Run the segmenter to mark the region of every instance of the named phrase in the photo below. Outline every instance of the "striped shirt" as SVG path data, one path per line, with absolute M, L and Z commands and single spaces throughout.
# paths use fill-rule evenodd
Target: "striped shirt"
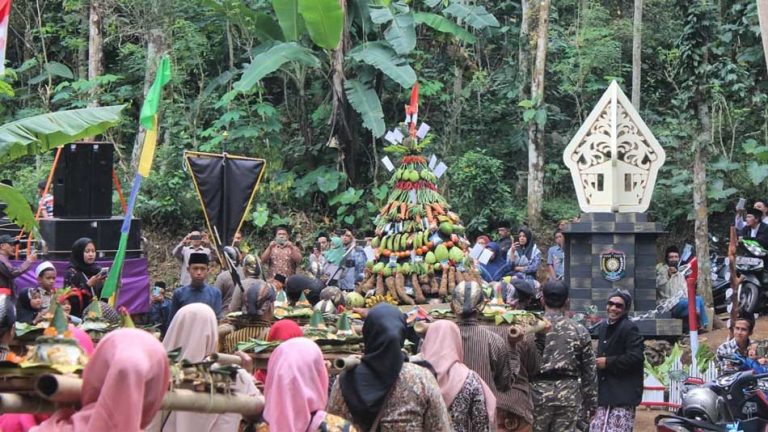
M 509 350 L 505 340 L 490 330 L 478 324 L 476 319 L 464 319 L 457 322 L 463 342 L 464 364 L 477 373 L 493 392 L 497 399 L 497 407 L 512 412 L 516 411 L 515 402 L 509 391 L 513 376 Z
M 510 355 L 510 361 L 513 380 L 510 385 L 510 390 L 504 394 L 504 398 L 509 399 L 508 407 L 511 413 L 522 418 L 529 424 L 533 424 L 533 402 L 530 384 L 530 377 L 534 376 L 538 371 L 541 364 L 541 356 L 538 351 L 533 336 L 527 336 L 524 340 L 513 346 L 508 344 Z M 506 326 L 487 326 L 485 327 L 497 334 L 505 340 L 510 328 Z

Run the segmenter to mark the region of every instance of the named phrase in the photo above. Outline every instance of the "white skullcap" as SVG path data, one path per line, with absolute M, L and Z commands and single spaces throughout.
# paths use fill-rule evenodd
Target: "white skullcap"
M 49 261 L 45 261 L 43 262 L 37 266 L 35 272 L 37 277 L 38 277 L 45 271 L 49 269 L 53 269 L 55 272 L 55 268 L 53 264 Z

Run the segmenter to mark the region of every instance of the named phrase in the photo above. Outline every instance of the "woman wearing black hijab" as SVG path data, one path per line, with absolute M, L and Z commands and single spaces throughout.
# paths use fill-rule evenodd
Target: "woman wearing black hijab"
M 359 365 L 342 373 L 333 386 L 328 406 L 328 412 L 352 421 L 356 428 L 361 431 L 377 430 L 440 431 L 451 431 L 451 422 L 436 379 L 428 369 L 406 362 L 402 349 L 406 335 L 406 320 L 398 308 L 388 304 L 378 304 L 368 313 L 363 326 L 364 354 Z
M 98 298 L 101 292 L 102 287 L 107 274 L 102 272 L 102 268 L 96 264 L 96 250 L 94 242 L 90 238 L 84 237 L 77 240 L 73 245 L 68 268 L 64 278 L 64 288 L 71 287 L 71 292 L 69 298 L 72 308 L 71 314 L 77 317 L 82 317 L 82 312 L 94 297 Z
M 518 233 L 518 241 L 512 244 L 509 254 L 509 259 L 510 263 L 513 267 L 517 277 L 529 281 L 536 281 L 536 273 L 541 262 L 541 252 L 535 243 L 533 233 L 526 227 L 521 227 Z

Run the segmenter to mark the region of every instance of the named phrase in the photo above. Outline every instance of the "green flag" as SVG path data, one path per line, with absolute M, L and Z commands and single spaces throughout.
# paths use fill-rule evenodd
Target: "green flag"
M 164 55 L 156 71 L 156 77 L 146 96 L 140 115 L 140 124 L 146 129 L 152 129 L 154 125 L 152 120 L 158 111 L 159 103 L 161 99 L 163 86 L 169 82 L 171 78 L 171 69 L 169 55 Z

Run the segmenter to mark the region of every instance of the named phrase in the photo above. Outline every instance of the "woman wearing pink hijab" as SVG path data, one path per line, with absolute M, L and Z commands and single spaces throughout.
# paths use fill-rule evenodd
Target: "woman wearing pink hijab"
M 0 416 L 0 431 L 5 432 L 24 432 L 28 431 L 33 427 L 38 425 L 50 417 L 48 414 L 35 414 L 18 413 L 14 414 L 4 414 Z M 69 327 L 78 343 L 89 358 L 92 355 L 95 349 L 93 342 L 89 335 L 81 329 L 70 324 Z
M 30 431 L 35 432 L 104 431 L 139 432 L 146 428 L 161 406 L 164 396 L 168 389 L 170 375 L 166 352 L 161 344 L 151 335 L 143 330 L 133 329 L 119 329 L 108 334 L 99 344 L 84 371 L 80 410 L 62 409 L 55 412 L 52 417 Z
M 203 303 L 192 303 L 181 308 L 174 316 L 169 326 L 162 344 L 167 351 L 181 348 L 180 357 L 192 363 L 198 363 L 210 355 L 216 353 L 218 345 L 218 327 L 216 315 L 211 307 Z M 237 432 L 242 416 L 236 413 L 214 414 L 174 411 L 159 411 L 148 430 L 154 432 Z M 232 388 L 233 392 L 250 396 L 256 396 L 260 394 L 251 375 L 241 368 L 237 374 Z
M 496 399 L 489 387 L 483 382 L 479 375 L 463 364 L 463 345 L 458 326 L 453 322 L 446 320 L 440 320 L 429 325 L 421 350 L 422 357 L 430 363 L 436 371 L 438 384 L 451 418 L 454 432 L 484 432 L 495 430 L 495 419 Z
M 263 416 L 267 423 L 266 427 L 262 426 L 258 428 L 259 431 L 280 432 L 313 432 L 321 430 L 330 432 L 357 431 L 349 423 L 339 417 L 324 412 L 328 401 L 328 376 L 321 350 L 315 343 L 308 339 L 302 337 L 291 339 L 280 344 L 270 357 L 267 367 L 268 371 L 264 391 L 266 400 Z

